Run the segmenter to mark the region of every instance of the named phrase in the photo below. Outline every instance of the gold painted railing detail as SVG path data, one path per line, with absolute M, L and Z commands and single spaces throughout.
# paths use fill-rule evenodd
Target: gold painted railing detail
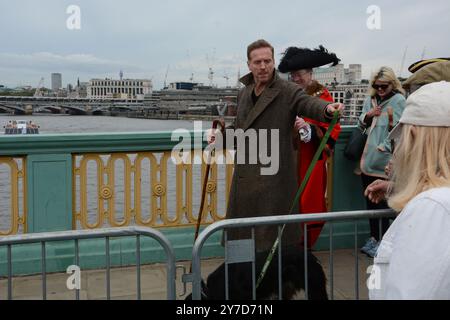
M 0 185 L 2 192 L 2 199 L 0 199 L 0 236 L 12 235 L 19 233 L 26 233 L 26 187 L 25 158 L 15 157 L 0 157 Z M 9 190 L 5 196 L 4 192 L 9 186 Z
M 74 229 L 90 229 L 110 226 L 115 227 L 133 225 L 156 227 L 187 226 L 196 224 L 199 203 L 194 204 L 195 200 L 199 202 L 206 169 L 205 159 L 202 158 L 202 163 L 196 164 L 194 154 L 189 153 L 190 163 L 173 164 L 171 157 L 171 151 L 164 152 L 117 153 L 105 154 L 81 154 L 73 156 L 73 191 Z M 220 151 L 221 156 L 225 153 L 229 164 L 215 164 L 217 157 L 213 158 L 207 185 L 207 195 L 201 222 L 207 224 L 224 218 L 227 199 L 231 183 L 233 168 L 231 153 Z M 220 213 L 218 198 L 220 191 L 222 200 Z M 88 203 L 88 198 L 95 198 L 95 203 Z M 97 190 L 97 194 L 93 196 L 93 192 L 88 190 L 93 188 Z M 121 209 L 116 204 L 119 200 Z M 88 166 L 91 161 L 94 167 Z M 123 165 L 118 168 L 119 161 Z M 147 208 L 143 205 L 148 202 Z M 143 177 L 146 172 L 148 177 Z M 96 173 L 91 172 L 95 169 Z

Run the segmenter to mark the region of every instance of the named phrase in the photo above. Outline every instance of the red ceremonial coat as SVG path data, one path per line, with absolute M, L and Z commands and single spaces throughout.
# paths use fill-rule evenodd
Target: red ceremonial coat
M 299 213 L 316 213 L 329 211 L 327 209 L 325 194 L 327 186 L 327 175 L 326 162 L 328 157 L 334 146 L 334 141 L 336 141 L 341 130 L 339 123 L 337 123 L 333 130 L 326 146 L 314 168 L 302 194 L 299 201 Z M 312 129 L 319 131 L 319 135 L 313 134 L 310 142 L 305 143 L 298 140 L 299 147 L 298 156 L 298 173 L 299 177 L 298 181 L 300 186 L 314 155 L 320 144 L 322 138 L 328 128 L 329 123 L 320 122 L 307 118 L 302 118 L 311 125 Z M 323 222 L 309 222 L 307 227 L 308 233 L 308 248 L 313 247 L 319 236 L 324 224 Z M 323 87 L 317 96 L 326 101 L 335 102 L 327 89 Z

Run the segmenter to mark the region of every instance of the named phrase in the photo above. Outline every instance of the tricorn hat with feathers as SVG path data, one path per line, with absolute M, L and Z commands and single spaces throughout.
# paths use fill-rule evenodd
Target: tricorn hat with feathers
M 334 53 L 329 53 L 321 44 L 318 49 L 314 49 L 291 47 L 287 48 L 283 55 L 280 63 L 278 67 L 278 70 L 283 73 L 291 72 L 302 69 L 310 69 L 326 65 L 332 63 L 332 67 L 336 65 L 341 61 Z

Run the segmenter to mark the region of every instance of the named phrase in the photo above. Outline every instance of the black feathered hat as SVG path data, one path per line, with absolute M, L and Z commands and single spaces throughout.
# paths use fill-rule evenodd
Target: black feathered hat
M 283 73 L 291 72 L 302 69 L 310 69 L 326 65 L 332 63 L 332 67 L 336 65 L 341 61 L 334 53 L 329 53 L 321 44 L 318 49 L 314 49 L 291 47 L 287 48 L 283 55 L 280 63 L 278 67 L 278 70 Z

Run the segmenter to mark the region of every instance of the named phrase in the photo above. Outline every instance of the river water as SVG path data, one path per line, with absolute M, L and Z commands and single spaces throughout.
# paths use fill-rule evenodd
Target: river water
M 180 128 L 193 130 L 194 126 L 193 121 L 177 120 L 164 120 L 142 119 L 121 117 L 99 116 L 83 116 L 61 115 L 43 115 L 21 116 L 0 115 L 1 135 L 4 131 L 3 126 L 11 120 L 31 120 L 40 126 L 40 134 L 77 133 L 88 133 L 111 132 L 138 132 L 161 131 L 168 131 Z M 204 129 L 210 128 L 211 122 L 203 122 Z
M 0 122 L 1 136 L 4 132 L 3 126 L 11 120 L 21 120 L 32 121 L 40 126 L 40 134 L 47 134 L 125 132 L 137 132 L 170 131 L 181 128 L 190 130 L 194 130 L 194 122 L 183 120 L 161 120 L 128 118 L 124 117 L 92 116 L 52 115 L 14 116 L 0 114 Z M 0 165 L 0 231 L 9 230 L 11 215 L 11 200 L 9 166 Z M 96 172 L 89 172 L 88 166 L 88 187 L 89 193 L 88 200 L 89 223 L 96 222 L 97 211 L 96 190 Z M 175 172 L 174 167 L 169 166 L 168 175 L 168 188 L 167 192 L 168 202 L 168 211 L 172 217 L 176 207 L 175 178 Z M 200 165 L 194 165 L 193 171 L 193 214 L 197 214 L 201 197 Z M 142 208 L 145 218 L 149 216 L 151 206 L 149 196 L 151 192 L 148 175 L 143 178 L 144 182 L 142 186 Z M 224 194 L 225 176 L 221 168 L 218 180 L 218 214 L 224 214 L 225 198 Z M 124 215 L 119 212 L 124 209 L 123 200 L 123 195 L 116 197 L 115 207 L 119 218 Z M 123 177 L 123 166 L 118 166 L 116 170 L 116 177 Z M 205 121 L 201 123 L 203 129 L 210 128 L 211 122 Z M 122 194 L 124 187 L 118 182 L 116 192 Z M 76 199 L 76 208 L 79 208 L 79 199 Z M 24 199 L 20 198 L 20 205 Z

